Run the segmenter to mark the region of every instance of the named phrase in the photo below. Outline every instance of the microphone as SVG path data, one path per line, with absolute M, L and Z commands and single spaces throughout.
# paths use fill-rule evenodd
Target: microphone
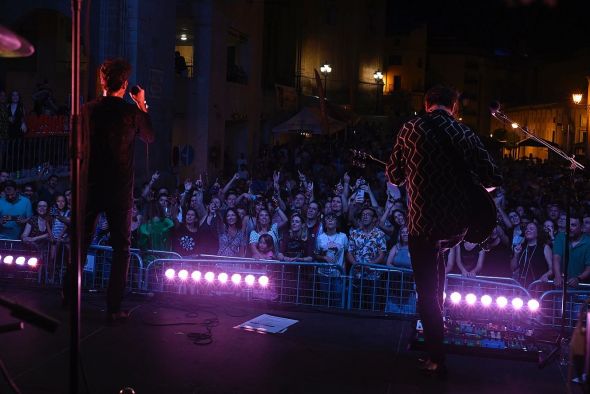
M 492 100 L 489 105 L 489 108 L 492 115 L 495 115 L 500 109 L 500 105 L 499 101 L 495 100 Z
M 132 95 L 137 95 L 139 93 L 140 89 L 138 85 L 135 85 L 130 88 L 130 91 Z

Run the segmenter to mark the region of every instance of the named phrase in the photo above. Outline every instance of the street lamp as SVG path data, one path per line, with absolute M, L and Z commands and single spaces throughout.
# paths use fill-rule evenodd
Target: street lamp
M 320 67 L 320 71 L 324 76 L 324 93 L 327 98 L 327 78 L 328 74 L 330 74 L 332 70 L 331 66 L 326 62 L 324 62 L 324 64 Z
M 377 93 L 376 100 L 376 113 L 379 114 L 380 112 L 380 106 L 381 98 L 383 91 L 383 78 L 384 78 L 383 74 L 380 70 L 376 70 L 373 75 L 376 84 L 377 90 L 376 95 Z
M 581 103 L 583 96 L 583 94 L 581 93 L 573 93 L 572 95 L 572 99 L 575 104 L 578 105 Z
M 586 109 L 587 122 L 586 123 L 586 132 L 583 137 L 583 141 L 585 144 L 585 152 L 586 158 L 590 158 L 590 146 L 588 143 L 588 128 L 589 130 L 588 120 L 590 120 L 590 106 L 587 104 L 582 104 L 583 97 L 582 93 L 578 91 L 572 94 L 572 100 L 575 105 L 583 107 Z M 575 133 L 575 123 L 574 125 L 574 135 Z M 590 81 L 589 77 L 586 78 Z M 589 87 L 589 93 L 590 91 L 590 85 Z

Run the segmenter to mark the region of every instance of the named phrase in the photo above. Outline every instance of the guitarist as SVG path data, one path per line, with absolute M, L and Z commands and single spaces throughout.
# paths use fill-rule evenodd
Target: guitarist
M 386 170 L 390 182 L 395 185 L 405 185 L 408 194 L 409 248 L 418 298 L 418 309 L 423 326 L 426 349 L 429 357 L 420 368 L 423 372 L 441 377 L 446 376 L 445 356 L 443 345 L 444 334 L 443 317 L 443 294 L 445 275 L 443 252 L 457 244 L 463 239 L 474 218 L 471 212 L 477 212 L 468 193 L 479 182 L 487 187 L 499 185 L 502 181 L 501 173 L 477 135 L 465 125 L 456 121 L 453 115 L 458 107 L 458 93 L 453 89 L 439 85 L 428 90 L 425 96 L 425 113 L 406 122 L 399 131 Z

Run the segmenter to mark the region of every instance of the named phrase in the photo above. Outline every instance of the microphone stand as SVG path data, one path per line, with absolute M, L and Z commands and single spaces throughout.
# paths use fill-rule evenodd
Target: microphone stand
M 577 169 L 582 170 L 586 169 L 582 164 L 576 161 L 573 155 L 569 156 L 566 152 L 531 133 L 528 129 L 511 120 L 508 116 L 499 110 L 499 105 L 496 105 L 490 108 L 492 116 L 504 123 L 506 122 L 511 124 L 512 128 L 520 130 L 523 134 L 549 149 L 561 157 L 569 163 L 569 186 L 566 190 L 565 197 L 566 221 L 566 229 L 564 245 L 563 267 L 562 272 L 562 288 L 561 317 L 560 332 L 555 344 L 557 345 L 555 349 L 549 353 L 547 357 L 539 361 L 539 367 L 543 368 L 556 356 L 561 349 L 561 344 L 565 339 L 565 335 L 568 277 L 570 238 L 570 194 L 574 189 L 574 174 Z

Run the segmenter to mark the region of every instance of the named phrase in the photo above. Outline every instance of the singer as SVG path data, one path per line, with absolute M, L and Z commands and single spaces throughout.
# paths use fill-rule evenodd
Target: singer
M 81 207 L 84 213 L 85 232 L 83 236 L 83 256 L 85 256 L 95 228 L 97 216 L 100 212 L 105 212 L 109 224 L 113 249 L 112 262 L 107 295 L 107 321 L 111 323 L 125 321 L 129 314 L 121 309 L 130 257 L 130 230 L 133 193 L 133 184 L 134 142 L 137 135 L 148 144 L 154 141 L 154 135 L 147 109 L 144 90 L 139 86 L 133 86 L 130 96 L 136 105 L 129 104 L 124 100 L 131 68 L 128 62 L 122 59 L 106 60 L 100 67 L 100 79 L 103 92 L 103 96 L 86 104 L 82 109 L 81 118 L 83 136 L 85 143 L 82 165 L 82 185 L 86 184 L 86 195 Z
M 398 133 L 386 170 L 389 181 L 396 185 L 405 186 L 408 195 L 409 221 L 409 248 L 418 298 L 418 309 L 424 330 L 425 344 L 429 357 L 420 368 L 423 372 L 441 377 L 446 376 L 445 355 L 443 345 L 444 334 L 443 317 L 443 297 L 445 269 L 442 253 L 462 241 L 477 210 L 471 203 L 468 190 L 480 183 L 486 186 L 496 186 L 502 182 L 501 173 L 475 133 L 466 126 L 455 120 L 454 115 L 458 107 L 458 95 L 455 90 L 444 86 L 436 86 L 427 91 L 425 98 L 425 114 L 416 117 L 404 124 Z

